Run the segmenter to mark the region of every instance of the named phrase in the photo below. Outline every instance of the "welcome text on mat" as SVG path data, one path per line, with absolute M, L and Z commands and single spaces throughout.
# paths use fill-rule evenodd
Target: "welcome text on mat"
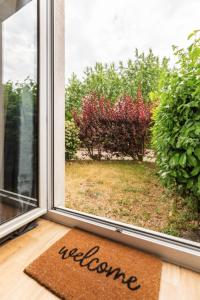
M 95 271 L 98 273 L 106 273 L 106 277 L 113 276 L 113 280 L 115 280 L 121 278 L 121 283 L 127 285 L 128 288 L 133 291 L 137 290 L 142 286 L 140 285 L 135 285 L 137 282 L 137 277 L 135 276 L 130 276 L 127 280 L 126 277 L 125 272 L 121 272 L 121 268 L 114 268 L 111 266 L 109 266 L 107 262 L 100 262 L 100 259 L 96 257 L 92 258 L 95 254 L 99 252 L 100 248 L 99 246 L 96 246 L 92 248 L 85 253 L 81 252 L 76 248 L 74 248 L 70 250 L 65 247 L 67 246 L 63 246 L 58 252 L 63 260 L 71 258 L 73 258 L 74 262 L 78 262 L 81 267 L 85 267 L 90 271 Z

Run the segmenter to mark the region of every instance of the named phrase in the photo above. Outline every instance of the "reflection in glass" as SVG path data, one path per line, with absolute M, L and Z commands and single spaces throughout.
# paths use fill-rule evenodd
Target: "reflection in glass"
M 38 191 L 38 102 L 37 73 L 37 0 L 19 1 L 10 0 L 1 2 L 0 7 L 0 224 L 25 212 L 37 207 Z

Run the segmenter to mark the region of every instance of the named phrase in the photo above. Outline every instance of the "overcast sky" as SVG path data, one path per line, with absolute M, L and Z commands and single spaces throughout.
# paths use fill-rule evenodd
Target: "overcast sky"
M 200 28 L 200 0 L 101 0 L 66 0 L 66 75 L 68 78 L 73 71 L 81 77 L 85 67 L 94 65 L 96 61 L 103 62 L 117 62 L 120 60 L 127 61 L 127 59 L 133 57 L 133 52 L 136 47 L 142 51 L 147 51 L 151 47 L 155 53 L 161 57 L 166 56 L 171 58 L 172 64 L 174 63 L 171 45 L 187 46 L 187 35 L 195 29 Z
M 140 50 L 145 52 L 151 47 L 154 53 L 161 57 L 165 56 L 170 57 L 173 65 L 173 58 L 171 46 L 175 44 L 182 47 L 187 45 L 187 36 L 192 30 L 200 28 L 200 0 L 89 0 L 65 0 L 66 30 L 65 34 L 66 46 L 66 81 L 74 71 L 81 79 L 84 69 L 88 66 L 92 66 L 97 62 L 117 62 L 121 60 L 125 62 L 130 58 L 133 58 L 133 54 L 136 47 Z M 4 81 L 9 79 L 14 80 L 24 80 L 28 75 L 32 78 L 36 78 L 36 44 L 35 17 L 36 1 L 34 0 L 6 21 L 3 26 L 4 72 Z
M 15 81 L 24 81 L 28 76 L 36 81 L 37 75 L 37 7 L 36 2 L 37 1 L 33 0 L 7 19 L 2 23 L 3 41 L 3 82 L 10 80 Z

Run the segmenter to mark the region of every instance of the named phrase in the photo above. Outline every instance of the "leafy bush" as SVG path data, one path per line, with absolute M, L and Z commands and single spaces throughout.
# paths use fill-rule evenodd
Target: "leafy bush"
M 102 97 L 99 99 L 95 93 L 91 94 L 84 99 L 82 113 L 78 114 L 76 111 L 74 114 L 74 118 L 76 123 L 79 128 L 80 132 L 79 136 L 83 146 L 87 148 L 89 156 L 93 159 L 101 159 L 103 151 L 111 155 L 117 155 L 130 156 L 134 159 L 138 159 L 142 160 L 144 153 L 146 141 L 147 143 L 150 121 L 150 106 L 144 102 L 141 91 L 142 90 L 138 88 L 137 97 L 135 101 L 129 96 L 123 96 L 117 103 L 113 104 L 108 100 Z
M 82 103 L 82 99 L 94 92 L 99 98 L 104 97 L 113 103 L 117 102 L 119 98 L 126 94 L 134 99 L 136 96 L 139 83 L 142 83 L 142 92 L 144 99 L 148 102 L 150 98 L 149 95 L 153 92 L 157 92 L 161 73 L 166 70 L 168 70 L 168 59 L 164 58 L 161 62 L 158 56 L 154 55 L 151 48 L 147 54 L 141 53 L 136 49 L 135 54 L 133 59 L 129 59 L 125 65 L 121 61 L 117 64 L 106 64 L 98 63 L 92 68 L 88 68 L 85 70 L 83 79 L 79 80 L 75 74 L 72 75 L 66 88 L 66 118 L 70 120 L 72 115 L 72 111 L 75 110 L 81 111 Z
M 79 131 L 74 122 L 72 121 L 66 121 L 65 124 L 65 159 L 68 160 L 73 159 L 77 151 L 78 147 L 80 143 L 79 136 Z
M 199 202 L 200 196 L 200 40 L 197 36 L 198 32 L 196 31 L 188 37 L 194 39 L 193 43 L 185 50 L 174 47 L 174 53 L 178 59 L 177 66 L 171 75 L 167 75 L 164 81 L 163 90 L 161 96 L 161 103 L 155 114 L 155 124 L 153 130 L 153 144 L 157 153 L 157 161 L 160 168 L 160 174 L 163 181 L 167 186 L 173 187 L 182 193 L 195 197 Z

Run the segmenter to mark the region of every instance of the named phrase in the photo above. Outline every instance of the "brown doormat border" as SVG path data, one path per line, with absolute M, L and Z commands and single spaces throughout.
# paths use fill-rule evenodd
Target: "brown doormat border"
M 132 248 L 78 229 L 73 229 L 54 244 L 24 270 L 24 272 L 62 299 L 74 299 L 87 300 L 104 299 L 127 300 L 131 299 L 142 300 L 158 300 L 159 296 L 160 282 L 162 263 L 160 259 Z

